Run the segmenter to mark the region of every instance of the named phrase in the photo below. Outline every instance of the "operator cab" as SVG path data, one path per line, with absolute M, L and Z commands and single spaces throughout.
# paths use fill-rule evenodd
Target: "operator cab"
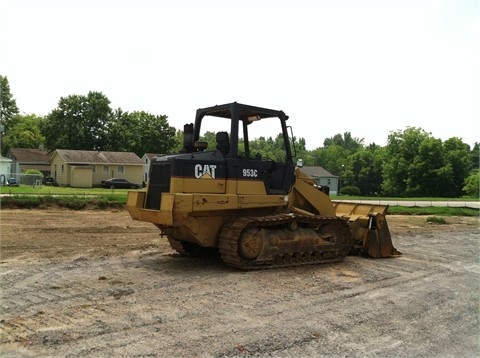
M 294 181 L 294 173 L 295 169 L 286 122 L 289 117 L 282 111 L 273 110 L 233 102 L 233 103 L 198 109 L 196 113 L 195 124 L 186 124 L 184 130 L 184 142 L 183 153 L 191 153 L 207 151 L 214 151 L 217 158 L 221 157 L 225 164 L 226 170 L 226 179 L 242 181 L 243 183 L 263 181 L 265 192 L 269 194 L 288 194 Z M 254 136 L 259 132 L 258 127 L 268 128 L 269 138 L 260 137 L 260 139 L 272 144 L 271 148 L 268 152 L 265 148 L 255 148 L 256 142 L 249 142 L 250 138 L 257 140 Z M 237 186 L 237 194 L 253 194 L 246 184 Z M 279 146 L 283 150 L 278 150 Z

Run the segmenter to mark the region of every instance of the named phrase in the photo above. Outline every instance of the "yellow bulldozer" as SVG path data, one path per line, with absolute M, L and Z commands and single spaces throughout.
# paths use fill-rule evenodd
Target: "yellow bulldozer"
M 249 270 L 342 261 L 347 254 L 353 254 L 381 258 L 400 254 L 393 246 L 386 218 L 387 206 L 350 203 L 332 203 L 327 190 L 318 187 L 313 179 L 304 173 L 296 164 L 292 129 L 287 124 L 288 117 L 284 112 L 234 102 L 196 110 L 195 122 L 184 125 L 184 143 L 180 154 L 159 155 L 152 159 L 146 189 L 128 192 L 127 207 L 132 219 L 153 223 L 158 227 L 162 236 L 166 236 L 172 248 L 183 255 L 199 255 L 211 249 L 218 250 L 221 258 L 226 264 L 240 269 Z M 281 143 L 283 150 L 275 155 L 275 160 L 255 152 L 254 143 L 249 143 L 249 138 L 255 134 L 255 128 L 262 125 L 273 133 L 278 133 L 275 141 Z M 215 148 L 208 148 L 208 141 L 201 141 L 206 133 L 215 133 Z

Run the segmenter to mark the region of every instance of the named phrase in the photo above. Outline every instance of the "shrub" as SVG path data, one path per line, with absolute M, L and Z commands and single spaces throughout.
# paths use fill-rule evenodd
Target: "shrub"
M 123 195 L 111 195 L 95 197 L 83 196 L 60 196 L 46 195 L 42 196 L 32 195 L 14 195 L 3 197 L 1 201 L 1 207 L 6 208 L 43 208 L 58 207 L 76 210 L 89 209 L 106 209 L 110 208 L 121 209 L 125 207 L 126 201 L 126 197 Z
M 340 195 L 346 195 L 359 196 L 361 193 L 359 188 L 355 186 L 345 186 L 341 188 L 339 192 Z
M 35 175 L 43 176 L 42 172 L 38 171 L 40 170 L 32 169 L 26 169 L 28 170 L 24 170 L 23 169 L 22 174 Z
M 480 172 L 477 170 L 471 173 L 465 180 L 463 190 L 466 194 L 467 196 L 477 198 L 480 196 Z
M 9 208 L 36 208 L 40 206 L 43 201 L 42 197 L 36 196 L 10 196 L 2 198 L 2 207 Z
M 435 217 L 435 216 L 433 217 L 428 217 L 426 220 L 426 222 L 430 223 L 445 224 L 446 224 L 446 222 L 444 218 L 440 217 Z
M 78 197 L 75 196 L 73 197 L 60 198 L 62 199 L 57 203 L 61 206 L 63 206 L 70 209 L 77 210 L 85 209 L 87 206 L 88 199 L 82 197 Z

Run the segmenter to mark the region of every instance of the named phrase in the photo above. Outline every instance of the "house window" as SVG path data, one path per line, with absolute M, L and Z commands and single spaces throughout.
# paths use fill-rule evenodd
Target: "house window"
M 92 172 L 95 173 L 96 173 L 96 166 L 94 166 L 96 165 L 92 166 Z
M 331 183 L 331 179 L 327 179 L 327 185 L 330 185 Z
M 146 164 L 148 164 L 148 158 L 146 158 L 145 161 Z
M 104 165 L 103 168 L 103 174 L 109 174 L 109 167 L 108 165 Z
M 64 166 L 62 163 L 61 170 L 62 174 L 64 171 Z
M 119 174 L 123 174 L 125 173 L 125 169 L 124 165 L 119 165 L 117 168 L 118 175 Z

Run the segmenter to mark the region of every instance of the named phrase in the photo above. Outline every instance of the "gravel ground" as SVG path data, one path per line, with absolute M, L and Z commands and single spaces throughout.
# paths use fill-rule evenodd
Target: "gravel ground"
M 133 221 L 126 211 L 1 210 L 1 252 L 0 273 L 1 295 L 0 322 L 0 351 L 2 357 L 323 357 L 479 357 L 479 249 L 480 227 L 478 218 L 446 218 L 448 224 L 426 224 L 425 216 L 387 216 L 395 247 L 404 254 L 400 257 L 379 260 L 348 256 L 342 263 L 247 272 L 225 266 L 218 257 L 187 258 L 176 255 L 152 224 Z

